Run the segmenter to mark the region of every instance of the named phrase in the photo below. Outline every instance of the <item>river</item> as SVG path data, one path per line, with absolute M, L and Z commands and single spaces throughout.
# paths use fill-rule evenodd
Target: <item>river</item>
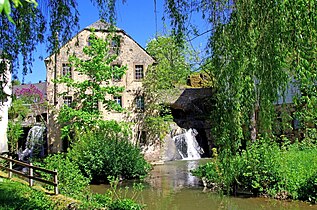
M 149 177 L 148 176 L 144 182 L 144 189 L 140 192 L 137 193 L 130 187 L 126 190 L 127 185 L 133 186 L 131 183 L 120 184 L 122 190 L 121 194 L 125 194 L 128 196 L 133 196 L 137 201 L 146 205 L 146 210 L 203 210 L 212 209 L 249 210 L 261 209 L 270 210 L 274 210 L 287 209 L 291 210 L 310 209 L 317 209 L 317 205 L 311 205 L 307 203 L 298 201 L 282 201 L 266 198 L 240 197 L 224 196 L 205 190 L 198 179 L 190 174 L 190 170 L 195 168 L 200 164 L 206 163 L 210 159 L 202 159 L 198 160 L 184 160 L 167 162 L 162 165 L 158 165 L 154 166 Z M 105 193 L 109 186 L 107 185 L 91 185 L 91 191 L 98 193 Z

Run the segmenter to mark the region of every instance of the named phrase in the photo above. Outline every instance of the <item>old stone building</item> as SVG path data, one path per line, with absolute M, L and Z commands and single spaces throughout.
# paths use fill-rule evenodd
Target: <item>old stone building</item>
M 74 53 L 80 58 L 86 59 L 82 52 L 83 48 L 89 44 L 89 38 L 91 33 L 91 29 L 93 29 L 96 36 L 104 39 L 109 32 L 109 25 L 99 20 L 83 29 L 75 36 L 64 45 L 60 49 L 58 54 L 53 54 L 45 59 L 47 75 L 47 99 L 50 104 L 48 118 L 48 136 L 49 152 L 55 152 L 63 150 L 60 134 L 60 129 L 57 122 L 57 113 L 58 109 L 65 104 L 69 104 L 73 100 L 71 92 L 65 96 L 60 96 L 60 93 L 66 91 L 66 86 L 63 84 L 54 84 L 52 81 L 60 76 L 68 74 L 76 81 L 82 81 L 86 79 L 84 75 L 80 75 L 73 68 L 68 65 L 68 56 Z M 127 66 L 126 74 L 122 78 L 109 81 L 112 84 L 125 87 L 124 91 L 121 95 L 116 97 L 112 96 L 105 96 L 109 99 L 114 100 L 118 103 L 125 109 L 129 111 L 129 114 L 105 110 L 102 106 L 99 106 L 100 111 L 102 111 L 104 119 L 113 119 L 119 121 L 128 120 L 128 116 L 134 115 L 136 109 L 144 109 L 144 99 L 142 93 L 142 79 L 144 76 L 149 65 L 154 64 L 154 59 L 132 38 L 122 29 L 116 28 L 115 33 L 121 37 L 119 45 L 113 46 L 117 48 L 119 46 L 117 59 L 111 64 L 114 65 Z

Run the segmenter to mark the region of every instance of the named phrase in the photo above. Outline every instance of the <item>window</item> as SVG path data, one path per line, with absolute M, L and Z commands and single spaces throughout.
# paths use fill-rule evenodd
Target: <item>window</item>
M 121 68 L 121 65 L 117 64 L 116 65 L 112 65 L 113 71 L 112 70 L 113 74 L 112 79 L 114 82 L 120 82 L 122 80 L 122 76 L 114 73 L 116 72 L 115 68 Z
M 91 46 L 92 42 L 91 41 L 96 39 L 96 37 L 92 35 L 91 34 L 88 38 L 87 42 L 87 46 Z
M 122 96 L 115 96 L 113 97 L 115 102 L 120 105 L 121 108 L 122 106 Z
M 69 107 L 71 107 L 72 101 L 72 96 L 64 96 L 63 99 L 64 104 L 68 106 Z
M 111 41 L 110 52 L 111 53 L 113 53 L 118 55 L 120 51 L 120 41 L 118 39 L 114 39 Z
M 144 76 L 143 65 L 135 65 L 135 79 L 138 80 L 143 78 Z
M 136 108 L 139 110 L 143 111 L 144 109 L 144 97 L 142 96 L 137 96 L 135 99 L 136 104 Z
M 146 132 L 144 131 L 138 131 L 137 134 L 137 140 L 138 140 L 140 145 L 145 145 L 147 136 L 146 137 Z
M 72 73 L 71 66 L 69 64 L 63 63 L 62 66 L 62 76 L 67 76 L 68 75 L 70 79 L 72 77 Z

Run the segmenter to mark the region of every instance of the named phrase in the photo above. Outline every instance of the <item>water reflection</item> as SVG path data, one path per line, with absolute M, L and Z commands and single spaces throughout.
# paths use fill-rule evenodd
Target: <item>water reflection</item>
M 163 165 L 158 165 L 154 167 L 150 175 L 145 182 L 145 189 L 135 198 L 140 202 L 146 204 L 148 210 L 196 210 L 219 209 L 242 210 L 248 210 L 261 209 L 272 210 L 289 209 L 293 210 L 308 209 L 317 209 L 317 206 L 312 206 L 306 203 L 294 201 L 290 202 L 274 200 L 275 199 L 253 198 L 245 198 L 222 196 L 218 194 L 210 192 L 203 192 L 203 188 L 199 180 L 188 172 L 199 165 L 211 161 L 207 159 L 201 159 L 197 160 L 184 161 L 184 160 L 169 162 Z M 104 185 L 95 185 L 91 187 L 92 191 L 100 193 L 105 193 L 108 186 Z M 128 194 L 133 195 L 132 190 L 130 187 Z

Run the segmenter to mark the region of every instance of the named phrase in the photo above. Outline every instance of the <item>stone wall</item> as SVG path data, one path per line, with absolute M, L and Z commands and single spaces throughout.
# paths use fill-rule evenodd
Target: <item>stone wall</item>
M 52 80 L 61 76 L 62 67 L 63 63 L 67 64 L 69 56 L 74 53 L 80 58 L 87 59 L 87 57 L 83 54 L 82 50 L 88 43 L 88 39 L 91 33 L 89 29 L 91 26 L 96 27 L 96 22 L 94 24 L 81 31 L 77 35 L 61 48 L 59 54 L 54 54 L 46 59 L 47 79 L 47 96 L 48 102 L 52 105 L 48 115 L 48 137 L 50 152 L 56 152 L 61 150 L 60 129 L 57 122 L 57 115 L 58 111 L 63 104 L 63 98 L 57 94 L 63 92 L 68 89 L 65 85 L 61 84 L 54 85 Z M 141 80 L 135 80 L 135 65 L 143 65 L 144 72 L 155 60 L 129 36 L 122 29 L 117 29 L 116 33 L 121 36 L 120 50 L 119 55 L 113 65 L 118 64 L 122 66 L 127 66 L 126 74 L 122 78 L 119 82 L 108 81 L 112 84 L 126 87 L 122 94 L 122 105 L 124 109 L 128 110 L 128 112 L 122 113 L 118 113 L 105 110 L 101 104 L 99 107 L 103 114 L 104 119 L 108 120 L 113 119 L 119 121 L 128 119 L 127 115 L 133 116 L 135 107 L 134 102 L 137 94 L 142 94 L 142 84 Z M 96 28 L 95 33 L 97 37 L 104 38 L 107 36 L 107 30 Z M 77 71 L 72 71 L 72 76 L 74 80 L 83 81 L 86 79 L 84 75 L 79 75 Z M 69 90 L 69 96 L 73 96 L 71 90 Z M 112 96 L 107 96 L 107 99 L 112 99 Z M 99 20 L 97 25 L 102 24 Z

